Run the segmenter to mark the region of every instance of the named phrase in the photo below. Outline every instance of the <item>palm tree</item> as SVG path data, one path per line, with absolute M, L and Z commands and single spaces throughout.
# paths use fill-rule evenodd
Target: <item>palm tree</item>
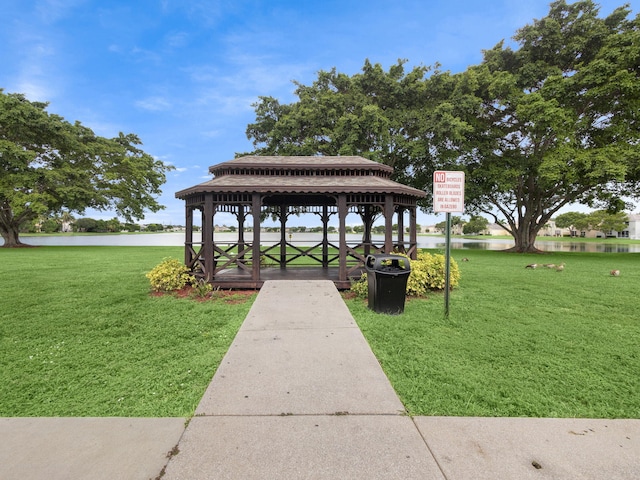
M 67 211 L 63 211 L 60 217 L 58 217 L 58 220 L 61 224 L 61 231 L 64 232 L 71 232 L 72 230 L 71 224 L 75 221 L 75 218 Z

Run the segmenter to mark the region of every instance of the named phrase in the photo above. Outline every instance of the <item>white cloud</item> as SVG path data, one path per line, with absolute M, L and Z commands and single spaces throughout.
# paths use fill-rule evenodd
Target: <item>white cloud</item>
M 191 18 L 208 26 L 212 26 L 219 23 L 222 18 L 230 13 L 234 13 L 242 9 L 242 2 L 238 2 L 237 0 L 193 0 L 186 3 L 188 9 L 188 13 Z
M 294 87 L 291 81 L 307 75 L 313 70 L 310 66 L 302 64 L 274 63 L 270 65 L 266 64 L 253 63 L 247 58 L 242 69 L 235 75 L 226 79 L 228 81 L 234 83 L 239 82 L 247 89 L 259 92 L 276 92 L 285 89 L 292 91 Z
M 240 13 L 245 6 L 245 2 L 237 0 L 191 0 L 188 2 L 181 0 L 161 0 L 160 3 L 161 12 L 165 15 L 171 15 L 184 14 L 192 21 L 209 28 L 219 24 L 224 19 L 226 15 Z
M 221 131 L 222 130 L 209 130 L 211 131 L 206 131 L 202 132 L 202 135 L 205 137 L 210 138 L 214 138 L 218 137 L 225 132 Z
M 135 102 L 135 105 L 139 108 L 146 110 L 155 111 L 165 111 L 171 109 L 172 107 L 171 103 L 164 97 L 155 96 L 153 97 L 149 97 L 145 99 Z
M 178 33 L 173 33 L 166 36 L 166 41 L 167 45 L 174 48 L 178 48 L 186 46 L 189 42 L 189 37 L 188 33 L 184 32 L 176 32 Z
M 54 96 L 52 91 L 45 81 L 35 78 L 24 78 L 17 81 L 15 88 L 11 89 L 18 93 L 22 93 L 31 101 L 41 101 L 43 102 L 50 101 Z
M 114 123 L 91 119 L 87 120 L 87 117 L 83 117 L 82 123 L 87 126 L 98 135 L 109 138 L 117 136 L 122 129 L 120 126 Z
M 256 101 L 256 97 L 252 96 L 246 96 L 236 95 L 231 92 L 226 93 L 219 88 L 203 89 L 197 97 L 195 105 L 207 107 L 209 112 L 213 111 L 218 114 L 232 116 L 245 113 L 254 109 L 250 105 Z
M 55 98 L 58 87 L 61 78 L 50 74 L 55 71 L 55 66 L 49 68 L 50 61 L 40 55 L 27 55 L 19 65 L 13 88 L 16 92 L 23 93 L 31 100 L 44 101 L 49 101 Z
M 191 80 L 197 83 L 201 83 L 214 82 L 219 76 L 219 70 L 215 67 L 211 65 L 200 65 L 198 66 L 191 66 L 184 69 L 184 70 L 189 76 Z
M 85 0 L 41 0 L 36 3 L 35 9 L 42 21 L 46 23 L 53 23 L 66 16 L 76 7 L 85 3 Z
M 285 62 L 278 64 L 277 59 L 273 59 L 266 56 L 245 54 L 231 55 L 226 59 L 232 64 L 225 68 L 215 65 L 205 65 L 192 66 L 184 70 L 195 85 L 193 92 L 193 100 L 188 102 L 194 107 L 201 107 L 206 106 L 209 110 L 221 115 L 238 116 L 254 111 L 252 106 L 260 95 L 272 95 L 284 101 L 289 101 L 293 99 L 293 92 L 295 88 L 291 81 L 309 77 L 316 72 L 310 64 L 304 63 L 291 63 Z M 215 130 L 204 134 L 209 137 L 218 136 L 220 132 Z
M 136 46 L 132 48 L 130 53 L 139 61 L 144 62 L 155 64 L 161 64 L 161 57 L 158 53 L 151 50 L 146 49 L 142 48 Z

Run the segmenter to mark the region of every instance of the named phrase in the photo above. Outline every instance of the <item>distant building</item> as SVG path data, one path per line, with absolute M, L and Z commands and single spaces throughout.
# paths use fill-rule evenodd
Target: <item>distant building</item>
M 640 214 L 628 214 L 628 220 L 626 223 L 627 227 L 623 231 L 619 232 L 613 230 L 607 232 L 596 230 L 578 231 L 574 231 L 573 235 L 576 236 L 588 238 L 625 238 L 637 240 L 640 240 Z
M 629 214 L 628 217 L 629 221 L 627 223 L 628 227 L 625 231 L 621 232 L 623 237 L 638 240 L 640 240 L 640 214 Z
M 483 233 L 485 235 L 509 235 L 509 232 L 502 226 L 496 223 L 489 223 Z

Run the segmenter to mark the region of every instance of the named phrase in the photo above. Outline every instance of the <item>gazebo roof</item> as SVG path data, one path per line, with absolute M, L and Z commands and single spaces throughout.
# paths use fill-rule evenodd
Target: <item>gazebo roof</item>
M 357 156 L 244 156 L 236 159 L 218 164 L 210 167 L 209 172 L 215 175 L 219 172 L 229 168 L 263 169 L 268 168 L 302 169 L 325 170 L 357 170 L 364 169 L 369 171 L 373 170 L 381 172 L 386 172 L 390 175 L 393 171 L 392 167 Z
M 245 156 L 210 167 L 209 172 L 215 175 L 213 179 L 178 192 L 175 197 L 183 199 L 193 194 L 208 192 L 223 193 L 249 193 L 302 195 L 310 194 L 365 193 L 377 194 L 388 193 L 406 195 L 417 198 L 423 198 L 427 195 L 422 191 L 391 180 L 392 167 L 357 156 Z

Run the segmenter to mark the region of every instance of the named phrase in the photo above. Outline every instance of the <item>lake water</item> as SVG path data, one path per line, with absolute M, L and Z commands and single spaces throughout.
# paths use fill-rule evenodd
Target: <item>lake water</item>
M 24 243 L 41 246 L 184 246 L 185 235 L 181 232 L 175 233 L 102 235 L 41 236 L 27 237 L 20 237 Z M 539 240 L 536 244 L 539 249 L 550 252 L 594 252 L 617 253 L 640 253 L 640 244 L 621 245 L 590 242 L 564 242 L 550 240 Z M 492 239 L 488 237 L 481 237 L 477 239 L 466 239 L 452 238 L 451 243 L 451 249 L 469 249 L 502 250 L 510 248 L 513 244 L 513 240 L 503 239 Z M 444 249 L 446 241 L 445 236 L 418 236 L 418 244 L 419 248 Z M 293 233 L 291 239 L 292 243 L 308 244 L 319 243 L 322 235 L 315 233 Z M 280 237 L 280 233 L 261 233 L 261 243 L 266 245 L 278 243 Z M 238 238 L 236 233 L 216 233 L 215 240 L 221 242 L 233 242 Z M 347 234 L 347 242 L 357 242 L 361 240 L 361 234 Z M 339 239 L 337 234 L 329 234 L 329 241 L 337 245 Z M 374 243 L 383 243 L 384 236 L 373 235 Z M 245 233 L 245 241 L 250 242 L 252 238 L 251 233 Z M 194 241 L 198 242 L 201 238 L 199 233 L 194 233 Z M 0 245 L 4 242 L 0 238 Z

